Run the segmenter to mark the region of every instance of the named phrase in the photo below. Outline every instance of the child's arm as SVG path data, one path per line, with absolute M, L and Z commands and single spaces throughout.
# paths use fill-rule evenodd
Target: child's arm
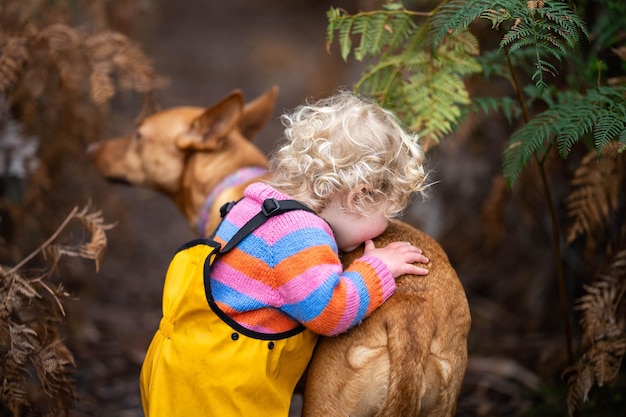
M 287 259 L 282 260 L 276 268 L 277 275 L 283 283 L 280 290 L 282 305 L 280 309 L 315 332 L 324 335 L 333 335 L 341 333 L 357 324 L 389 298 L 395 289 L 394 275 L 388 265 L 381 259 L 395 254 L 396 259 L 391 262 L 397 274 L 405 266 L 398 267 L 399 263 L 412 262 L 420 262 L 426 259 L 417 249 L 400 249 L 394 244 L 380 250 L 375 250 L 373 255 L 366 254 L 354 262 L 344 271 L 337 254 L 333 239 L 323 230 L 314 228 L 308 230 L 307 242 L 317 242 L 297 250 Z M 413 269 L 407 269 L 408 273 L 413 273 Z

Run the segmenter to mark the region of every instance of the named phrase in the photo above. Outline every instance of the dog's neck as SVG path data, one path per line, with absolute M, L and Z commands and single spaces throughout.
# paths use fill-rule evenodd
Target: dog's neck
M 203 237 L 206 233 L 206 227 L 209 220 L 211 209 L 220 194 L 225 190 L 229 188 L 238 186 L 255 178 L 260 177 L 267 172 L 267 168 L 263 167 L 243 167 L 223 178 L 212 190 L 208 195 L 198 214 L 198 220 L 196 226 L 197 234 Z

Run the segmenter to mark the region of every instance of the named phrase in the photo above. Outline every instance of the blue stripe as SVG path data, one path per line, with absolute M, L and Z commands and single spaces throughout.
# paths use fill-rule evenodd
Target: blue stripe
M 297 320 L 303 323 L 310 322 L 321 314 L 327 306 L 333 294 L 333 291 L 337 283 L 337 280 L 331 279 L 326 279 L 323 284 L 310 294 L 309 296 L 298 303 L 284 305 L 282 309 L 288 314 Z M 338 274 L 334 276 L 338 278 Z
M 232 238 L 239 228 L 237 227 L 231 222 L 226 218 L 221 223 L 217 231 L 216 235 L 222 239 L 226 242 Z
M 332 296 L 334 288 L 338 283 L 339 275 L 335 275 L 336 279 L 326 279 L 322 285 L 299 303 L 289 304 L 283 306 L 283 310 L 293 317 L 302 322 L 310 322 L 319 316 L 328 305 Z M 370 296 L 361 274 L 357 272 L 344 272 L 341 277 L 352 281 L 359 297 L 359 307 L 351 326 L 355 325 L 365 318 L 370 302 Z
M 357 291 L 358 291 L 359 301 L 359 308 L 356 316 L 353 322 L 350 327 L 352 327 L 365 318 L 368 309 L 370 304 L 370 295 L 361 274 L 357 272 L 351 271 L 347 271 L 349 272 L 344 272 L 343 277 L 352 280 Z

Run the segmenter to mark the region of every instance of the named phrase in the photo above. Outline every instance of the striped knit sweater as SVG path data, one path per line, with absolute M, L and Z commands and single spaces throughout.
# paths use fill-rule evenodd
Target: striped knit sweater
M 269 219 L 231 251 L 218 259 L 212 267 L 211 278 L 213 296 L 220 309 L 242 326 L 255 332 L 275 334 L 292 330 L 300 324 L 321 335 L 334 335 L 345 331 L 358 323 L 386 300 L 395 291 L 395 282 L 387 266 L 376 257 L 366 256 L 360 258 L 343 271 L 332 230 L 322 218 L 306 211 L 296 210 Z M 218 229 L 214 240 L 224 244 L 253 216 L 260 211 L 262 202 L 268 198 L 283 200 L 289 197 L 262 183 L 254 183 L 245 189 L 244 198 L 234 206 Z

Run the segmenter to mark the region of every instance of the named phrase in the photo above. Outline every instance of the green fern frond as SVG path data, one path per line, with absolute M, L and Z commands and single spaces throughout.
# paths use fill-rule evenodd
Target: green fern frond
M 432 137 L 438 140 L 443 136 L 451 133 L 461 116 L 461 104 L 469 104 L 469 97 L 461 78 L 457 75 L 443 69 L 429 74 L 415 74 L 404 87 L 404 92 L 406 100 L 410 107 L 409 111 L 413 116 L 409 124 L 410 128 L 419 132 L 424 136 Z
M 446 51 L 445 56 L 446 65 L 454 67 L 454 73 L 461 75 L 470 75 L 481 71 L 482 67 L 474 57 L 480 53 L 480 50 L 477 39 L 467 30 L 447 39 L 445 43 L 441 45 L 442 50 Z M 433 57 L 438 60 L 439 54 L 435 49 Z
M 508 146 L 505 150 L 503 157 L 503 173 L 507 183 L 511 186 L 526 167 L 530 165 L 531 159 L 535 156 L 542 157 L 548 144 L 552 142 L 558 133 L 557 125 L 561 115 L 561 108 L 557 106 L 546 111 L 536 116 L 528 123 L 511 135 Z
M 385 49 L 395 50 L 412 34 L 416 27 L 412 19 L 411 13 L 403 8 L 399 8 L 397 4 L 392 4 L 384 10 L 360 13 L 353 15 L 349 15 L 343 10 L 331 7 L 327 14 L 329 22 L 327 29 L 327 45 L 332 44 L 337 31 L 342 58 L 346 61 L 351 51 L 353 52 L 356 60 L 361 61 L 368 56 L 374 56 L 379 54 Z M 352 51 L 352 39 L 354 35 L 359 35 L 359 45 Z
M 556 77 L 557 69 L 547 61 L 548 57 L 560 62 L 567 56 L 569 50 L 575 47 L 578 42 L 580 32 L 588 35 L 584 24 L 566 3 L 556 1 L 542 2 L 540 7 L 522 7 L 519 1 L 513 1 L 510 6 L 516 6 L 509 14 L 514 23 L 501 40 L 500 47 L 506 49 L 509 55 L 524 49 L 534 50 L 536 70 L 532 77 L 539 91 L 544 92 L 548 85 L 544 77 L 544 73 L 549 73 Z
M 543 7 L 535 9 L 545 20 L 544 23 L 546 29 L 553 31 L 559 35 L 559 38 L 567 42 L 570 48 L 574 48 L 579 43 L 579 32 L 582 32 L 588 39 L 589 35 L 587 27 L 583 20 L 573 11 L 568 3 L 563 1 L 546 1 Z
M 626 127 L 626 107 L 623 103 L 610 109 L 604 109 L 600 112 L 594 137 L 596 150 L 600 153 L 605 146 L 610 142 L 623 134 Z
M 342 13 L 341 9 L 330 7 L 326 13 L 328 23 L 326 30 L 326 36 L 327 50 L 334 40 L 335 31 L 337 30 L 337 23 L 340 19 Z
M 509 144 L 504 154 L 503 165 L 505 178 L 511 186 L 523 169 L 528 165 L 533 155 L 542 158 L 541 146 L 551 144 L 556 140 L 559 152 L 562 157 L 566 158 L 574 145 L 584 136 L 593 132 L 596 153 L 600 154 L 608 143 L 626 138 L 626 87 L 600 87 L 595 89 L 588 90 L 585 95 L 574 98 L 570 94 L 567 101 L 562 101 L 537 116 L 511 136 Z
M 364 18 L 356 18 L 352 27 L 352 34 L 362 34 L 360 44 L 353 50 L 355 58 L 356 59 L 361 62 L 367 54 L 376 54 L 380 53 L 382 47 L 386 31 L 384 26 L 386 19 L 385 15 L 375 14 L 370 17 Z
M 451 1 L 443 2 L 439 7 L 434 10 L 433 16 L 429 21 L 429 35 L 434 45 L 440 44 L 446 36 L 451 36 L 467 30 L 470 24 L 486 10 L 492 8 L 495 2 L 490 0 L 453 0 Z
M 381 57 L 379 62 L 369 64 L 363 73 L 360 80 L 355 83 L 355 90 L 359 91 L 363 91 L 370 95 L 382 103 L 389 101 L 389 95 L 391 91 L 402 87 L 402 83 L 408 80 L 407 74 L 411 72 L 413 68 L 423 68 L 429 64 L 429 56 L 424 53 L 417 53 L 412 55 L 408 59 L 402 56 L 394 55 L 388 55 Z
M 585 101 L 580 101 L 570 107 L 571 113 L 565 114 L 561 122 L 562 128 L 557 138 L 558 147 L 559 153 L 562 158 L 566 158 L 569 154 L 574 144 L 583 136 L 591 132 L 597 120 L 598 114 L 596 106 L 592 103 Z
M 515 52 L 519 49 L 535 45 L 536 41 L 536 34 L 532 27 L 520 26 L 518 29 L 512 30 L 505 34 L 502 39 L 500 43 L 501 47 L 507 47 L 510 54 Z
M 556 0 L 546 1 L 504 0 L 497 1 L 477 0 L 453 0 L 444 3 L 436 9 L 434 15 L 429 22 L 431 27 L 429 33 L 435 45 L 439 43 L 449 35 L 465 30 L 477 18 L 489 20 L 493 27 L 505 32 L 500 42 L 500 48 L 506 50 L 509 56 L 528 49 L 532 50 L 536 70 L 532 76 L 538 89 L 542 94 L 548 87 L 548 83 L 544 77 L 546 73 L 556 75 L 557 71 L 553 64 L 548 63 L 548 58 L 561 62 L 578 43 L 580 32 L 589 37 L 586 26 L 566 2 Z
M 366 68 L 361 78 L 355 85 L 355 90 L 363 92 L 378 100 L 382 105 L 396 112 L 405 125 L 412 129 L 420 131 L 421 136 L 428 136 L 437 141 L 443 136 L 450 133 L 464 113 L 462 107 L 470 103 L 469 95 L 463 81 L 463 77 L 480 71 L 481 67 L 474 58 L 479 52 L 478 40 L 468 31 L 459 31 L 453 36 L 448 36 L 436 46 L 427 42 L 427 25 L 419 25 L 414 22 L 415 14 L 405 9 L 400 2 L 390 2 L 384 10 L 348 15 L 333 8 L 328 14 L 333 34 L 327 38 L 332 42 L 334 34 L 338 34 L 344 60 L 353 49 L 354 57 L 360 61 L 368 57 L 376 57 Z M 351 41 L 360 43 L 355 48 Z
M 514 119 L 520 118 L 521 113 L 521 109 L 518 102 L 514 99 L 508 96 L 498 97 L 499 98 L 491 97 L 477 97 L 473 98 L 469 111 L 473 112 L 477 112 L 481 111 L 487 114 L 494 112 L 501 112 L 506 118 L 509 123 L 512 123 Z

